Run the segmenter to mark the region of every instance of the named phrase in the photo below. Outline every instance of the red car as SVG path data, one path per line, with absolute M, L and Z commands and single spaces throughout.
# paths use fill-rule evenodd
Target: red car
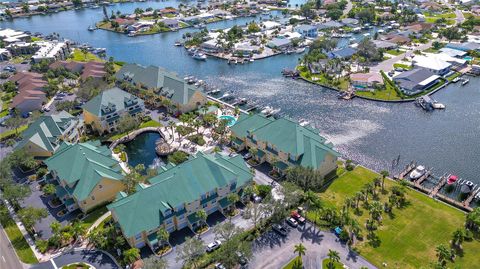
M 296 210 L 291 212 L 291 217 L 292 217 L 297 220 L 298 223 L 301 224 L 305 224 L 306 220 L 303 216 L 301 216 Z

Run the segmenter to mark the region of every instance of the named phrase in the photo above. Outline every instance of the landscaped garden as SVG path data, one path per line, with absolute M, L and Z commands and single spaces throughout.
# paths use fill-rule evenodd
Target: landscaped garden
M 371 224 L 376 226 L 375 236 L 370 237 L 365 224 L 371 215 L 371 211 L 358 203 L 355 197 L 362 197 L 366 184 L 372 184 L 380 175 L 362 167 L 357 167 L 352 171 L 348 171 L 337 179 L 323 192 L 319 194 L 326 208 L 343 208 L 346 202 L 359 204 L 356 210 L 354 204 L 351 209 L 353 218 L 359 225 L 360 233 L 368 236 L 363 236 L 363 240 L 358 240 L 354 245 L 355 249 L 368 260 L 379 267 L 385 262 L 390 266 L 401 268 L 418 268 L 428 265 L 437 261 L 437 249 L 440 245 L 449 246 L 452 239 L 452 234 L 458 229 L 463 229 L 465 222 L 465 214 L 459 210 L 451 207 L 411 189 L 402 186 L 398 183 L 385 179 L 385 189 L 387 193 L 377 190 L 378 202 L 370 198 L 370 205 L 375 204 L 381 205 L 382 211 L 380 218 L 380 224 Z M 473 268 L 477 265 L 475 256 L 480 250 L 480 242 L 474 240 L 462 242 L 463 251 L 456 255 L 454 266 L 461 268 Z M 399 208 L 395 207 L 388 213 L 383 212 L 383 208 L 391 198 L 392 190 L 398 191 L 404 189 L 404 205 Z M 307 215 L 311 219 L 318 218 L 312 211 Z

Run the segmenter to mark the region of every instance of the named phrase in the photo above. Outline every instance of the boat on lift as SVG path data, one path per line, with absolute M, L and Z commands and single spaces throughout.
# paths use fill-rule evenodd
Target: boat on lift
M 207 55 L 203 54 L 205 53 L 199 52 L 195 52 L 192 56 L 194 59 L 204 61 L 207 59 Z
M 469 194 L 472 190 L 474 185 L 474 183 L 470 181 L 464 181 L 463 183 L 462 181 L 461 187 L 460 189 L 461 193 L 465 194 Z
M 460 77 L 457 77 L 452 80 L 453 83 L 457 83 L 460 79 Z
M 462 83 L 462 86 L 467 85 L 465 84 L 469 83 L 469 79 L 464 79 Z
M 455 175 L 450 175 L 448 179 L 447 180 L 447 184 L 450 185 L 455 183 L 458 179 L 459 178 Z
M 423 176 L 426 172 L 426 170 L 424 166 L 420 165 L 416 167 L 415 170 L 410 173 L 409 176 L 411 180 L 415 180 L 418 179 Z
M 302 119 L 299 121 L 299 125 L 303 127 L 304 126 L 306 126 L 310 124 L 310 122 L 304 119 Z
M 436 109 L 445 109 L 445 105 L 441 103 L 437 102 L 434 102 L 432 105 L 433 108 Z

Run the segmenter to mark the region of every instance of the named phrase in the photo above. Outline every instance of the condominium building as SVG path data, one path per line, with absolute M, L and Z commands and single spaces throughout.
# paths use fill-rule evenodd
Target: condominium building
M 186 228 L 194 230 L 199 224 L 198 211 L 203 209 L 209 215 L 217 211 L 224 212 L 232 205 L 226 196 L 231 193 L 238 193 L 242 197 L 244 187 L 252 181 L 253 177 L 241 156 L 229 157 L 218 154 L 211 154 L 199 153 L 195 156 L 176 166 L 171 165 L 164 167 L 160 174 L 150 179 L 150 185 L 139 185 L 136 193 L 127 196 L 123 191 L 117 196 L 117 200 L 108 206 L 114 219 L 118 224 L 124 236 L 132 247 L 140 248 L 147 245 L 154 249 L 157 243 L 157 238 L 156 234 L 159 228 L 164 227 L 169 233 Z

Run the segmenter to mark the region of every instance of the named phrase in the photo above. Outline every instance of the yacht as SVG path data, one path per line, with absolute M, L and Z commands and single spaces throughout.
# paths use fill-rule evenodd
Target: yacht
M 197 60 L 201 60 L 203 61 L 207 59 L 207 57 L 204 53 L 198 52 L 197 52 L 193 54 L 192 57 Z
M 310 124 L 310 122 L 304 119 L 302 119 L 299 121 L 299 125 L 303 127 L 304 126 L 306 126 Z
M 474 183 L 470 181 L 464 181 L 463 183 L 462 181 L 460 192 L 461 190 L 461 193 L 467 194 L 471 192 L 474 186 Z
M 469 79 L 464 79 L 462 83 L 462 86 L 467 85 L 465 84 L 469 83 Z
M 273 108 L 269 106 L 265 106 L 261 111 L 261 113 L 266 115 L 270 114 L 273 110 Z
M 305 52 L 306 48 L 304 47 L 300 48 L 299 47 L 296 51 L 296 53 L 300 53 L 298 54 Z
M 452 80 L 453 83 L 457 83 L 460 79 L 460 77 L 457 77 Z
M 88 29 L 88 31 L 93 31 L 97 29 L 95 26 L 89 26 Z
M 180 41 L 176 41 L 175 44 L 175 46 L 179 47 L 183 45 L 182 44 Z
M 441 103 L 436 102 L 432 104 L 432 107 L 435 109 L 445 109 L 445 105 Z
M 420 165 L 421 166 L 418 166 L 411 172 L 409 176 L 411 180 L 415 180 L 418 179 L 426 173 L 426 170 L 424 166 Z
M 135 32 L 129 32 L 128 35 L 130 37 L 134 37 L 136 35 Z

